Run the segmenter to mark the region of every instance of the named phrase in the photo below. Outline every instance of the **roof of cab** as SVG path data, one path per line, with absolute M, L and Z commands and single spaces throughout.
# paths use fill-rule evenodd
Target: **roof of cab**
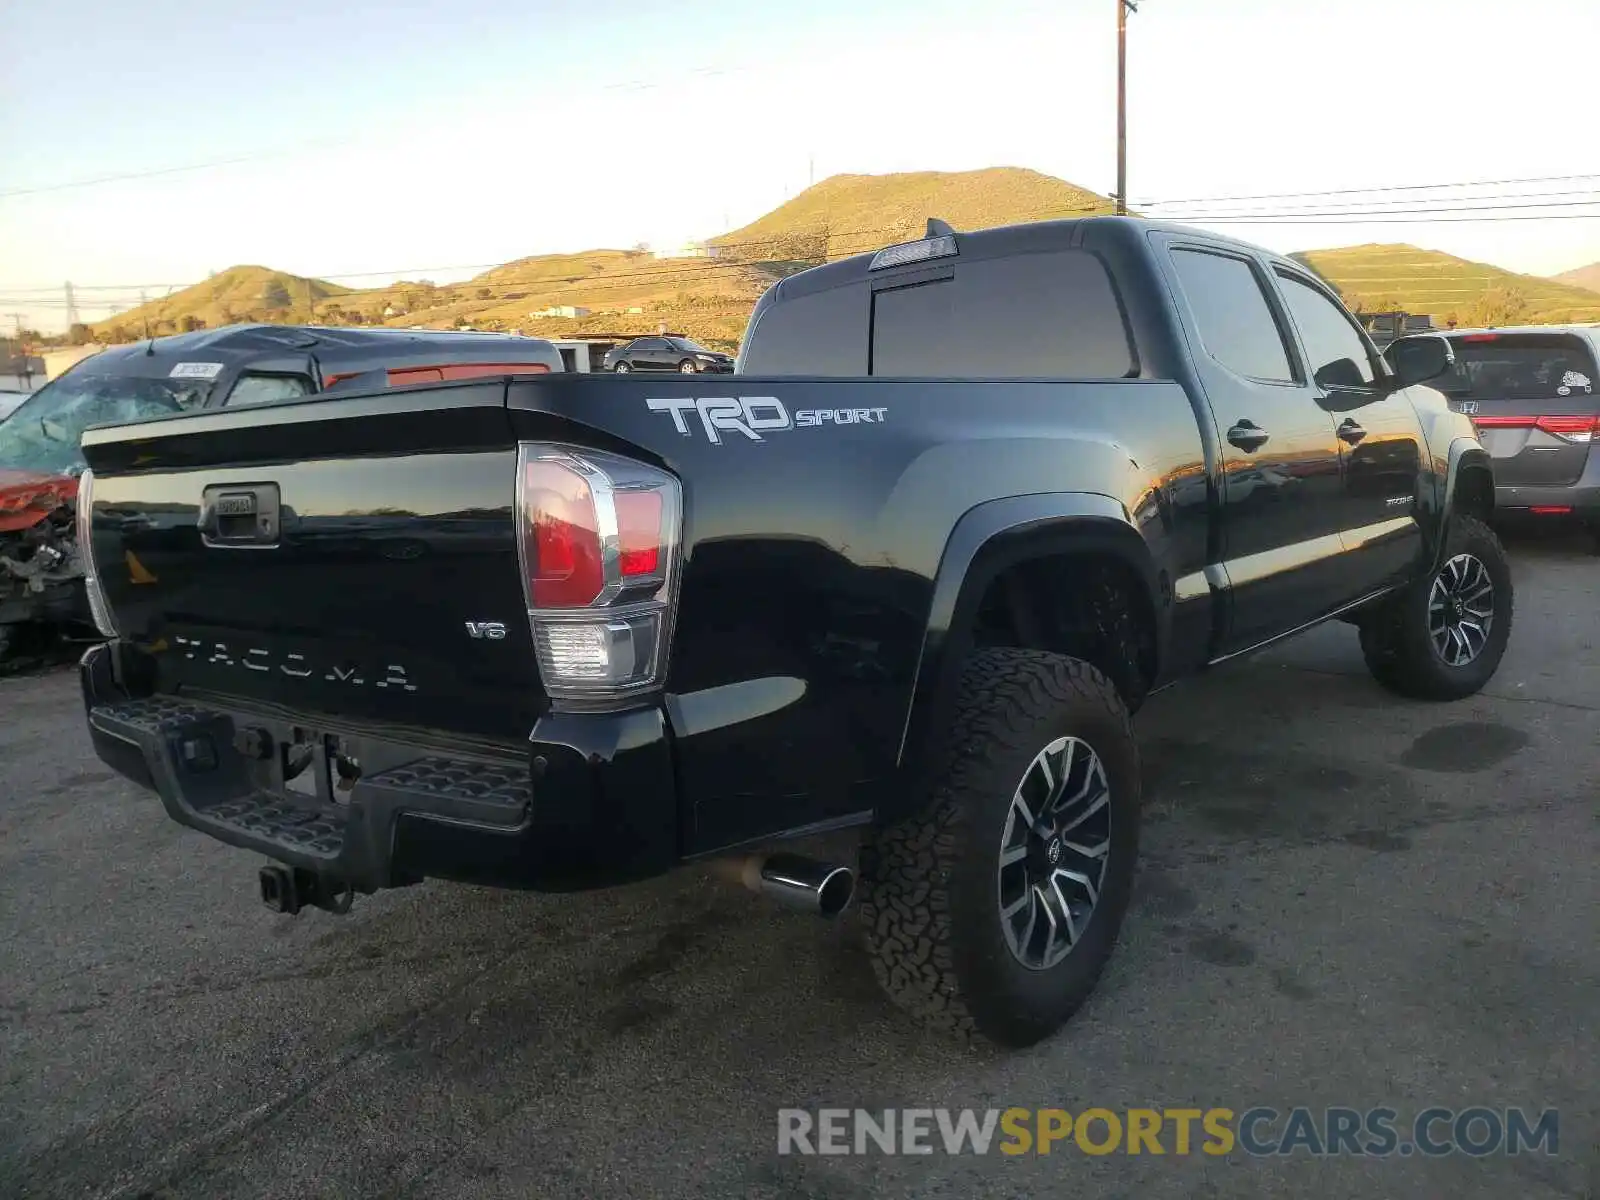
M 1081 244 L 1084 232 L 1091 224 L 1119 238 L 1141 239 L 1151 231 L 1201 239 L 1210 244 L 1237 249 L 1252 256 L 1261 255 L 1283 263 L 1293 261 L 1249 242 L 1186 225 L 1148 220 L 1140 217 L 1103 215 L 1056 220 L 1025 222 L 971 231 L 954 230 L 960 257 L 968 259 L 1072 249 Z M 773 303 L 863 282 L 870 278 L 917 272 L 937 265 L 941 259 L 919 260 L 873 272 L 870 267 L 878 249 L 800 271 L 775 283 L 762 301 Z

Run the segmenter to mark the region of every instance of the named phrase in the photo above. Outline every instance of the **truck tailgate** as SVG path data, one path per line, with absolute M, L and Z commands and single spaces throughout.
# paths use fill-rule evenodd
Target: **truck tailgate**
M 153 652 L 160 693 L 225 695 L 286 710 L 509 741 L 523 739 L 543 705 L 519 573 L 513 519 L 516 453 L 504 406 L 504 382 L 203 414 L 85 434 L 84 450 L 93 473 L 93 562 L 120 634 Z

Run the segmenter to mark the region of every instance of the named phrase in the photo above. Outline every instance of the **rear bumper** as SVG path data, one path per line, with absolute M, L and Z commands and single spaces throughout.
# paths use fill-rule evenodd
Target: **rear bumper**
M 1591 448 L 1583 473 L 1575 482 L 1564 485 L 1524 486 L 1518 485 L 1496 485 L 1496 509 L 1511 512 L 1525 511 L 1534 508 L 1570 508 L 1575 516 L 1600 518 L 1600 453 Z
M 663 712 L 654 708 L 619 714 L 553 715 L 540 720 L 524 754 L 440 753 L 377 737 L 338 736 L 337 747 L 364 764 L 382 764 L 340 789 L 326 738 L 316 742 L 309 778 L 326 771 L 316 797 L 286 794 L 277 750 L 304 722 L 161 696 L 134 699 L 122 684 L 122 646 L 113 642 L 90 648 L 79 665 L 89 731 L 97 753 L 109 767 L 158 794 L 171 819 L 228 843 L 367 891 L 438 877 L 493 886 L 564 892 L 604 886 L 656 875 L 678 864 L 680 841 L 672 756 Z
M 1535 509 L 1570 509 L 1574 516 L 1600 519 L 1600 483 L 1585 485 L 1581 483 L 1577 485 L 1541 487 L 1496 487 L 1496 510 L 1514 514 L 1526 514 Z

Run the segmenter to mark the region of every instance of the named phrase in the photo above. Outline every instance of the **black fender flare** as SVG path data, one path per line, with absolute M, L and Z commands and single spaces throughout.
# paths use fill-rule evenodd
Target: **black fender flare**
M 1459 481 L 1465 470 L 1481 470 L 1487 473 L 1493 487 L 1493 473 L 1492 460 L 1480 442 L 1473 437 L 1461 436 L 1452 439 L 1448 449 L 1444 492 L 1431 556 L 1433 569 L 1437 570 L 1442 564 L 1450 523 L 1454 516 L 1456 495 Z
M 910 757 L 946 714 L 968 649 L 978 605 L 989 585 L 1004 569 L 1028 559 L 1067 552 L 1093 552 L 1113 555 L 1128 565 L 1146 588 L 1156 620 L 1158 661 L 1165 661 L 1170 624 L 1172 587 L 1122 503 L 1099 493 L 1061 492 L 1004 497 L 978 504 L 961 516 L 946 542 L 933 585 L 931 602 L 896 764 L 903 773 L 915 766 Z M 892 821 L 900 813 L 889 811 L 879 814 Z

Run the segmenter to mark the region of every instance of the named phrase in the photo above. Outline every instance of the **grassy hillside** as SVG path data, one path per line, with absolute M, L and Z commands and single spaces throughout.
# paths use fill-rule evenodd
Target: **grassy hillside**
M 355 290 L 256 266 L 242 266 L 93 326 L 96 339 L 133 340 L 148 331 L 162 334 L 241 321 L 263 321 L 513 330 L 555 338 L 580 333 L 649 333 L 664 325 L 720 348 L 736 348 L 755 300 L 776 279 L 795 269 L 920 236 L 930 215 L 962 230 L 1112 211 L 1108 198 L 1037 172 L 1013 167 L 954 173 L 924 172 L 877 176 L 841 175 L 824 180 L 755 222 L 713 240 L 716 257 L 659 260 L 642 249 L 602 249 L 513 260 L 461 283 L 439 285 L 419 279 Z M 1525 276 L 1408 245 L 1370 245 L 1305 252 L 1296 256 L 1330 280 L 1352 304 L 1369 311 L 1400 308 L 1466 324 L 1600 319 L 1600 293 L 1581 286 L 1600 287 L 1600 264 L 1571 273 L 1566 281 Z M 562 305 L 591 310 L 581 318 L 540 317 L 533 314 Z
M 351 290 L 325 281 L 301 277 L 259 266 L 245 265 L 229 268 L 198 284 L 140 306 L 92 326 L 96 339 L 131 340 L 140 337 L 147 327 L 151 333 L 172 333 L 195 327 L 215 327 L 239 321 L 259 320 L 289 322 L 310 320 L 316 307 L 326 301 L 349 294 Z M 119 330 L 126 336 L 116 337 Z
M 712 240 L 714 245 L 740 259 L 821 261 L 860 253 L 922 235 L 928 217 L 939 217 L 961 232 L 1011 223 L 1112 212 L 1115 206 L 1107 198 L 1050 176 L 1020 168 L 993 168 L 959 173 L 923 172 L 882 175 L 840 175 L 825 179 L 753 223 Z
M 338 301 L 339 307 L 393 324 L 446 328 L 466 324 L 476 328 L 510 329 L 556 337 L 578 332 L 650 332 L 663 322 L 675 330 L 722 344 L 736 344 L 754 302 L 776 276 L 772 271 L 755 266 L 704 259 L 659 259 L 640 251 L 598 250 L 574 255 L 535 256 L 505 264 L 465 282 L 428 290 L 415 285 L 398 285 Z M 539 317 L 534 314 L 561 305 L 591 310 L 583 319 Z
M 1493 266 L 1403 244 L 1399 245 L 1366 245 L 1294 254 L 1339 289 L 1348 303 L 1367 311 L 1403 310 L 1432 315 L 1437 323 L 1453 318 L 1463 325 L 1518 322 L 1545 323 L 1600 320 L 1600 296 L 1568 283 L 1510 272 Z
M 1559 274 L 1553 277 L 1557 281 L 1570 285 L 1600 292 L 1600 261 L 1589 265 Z

